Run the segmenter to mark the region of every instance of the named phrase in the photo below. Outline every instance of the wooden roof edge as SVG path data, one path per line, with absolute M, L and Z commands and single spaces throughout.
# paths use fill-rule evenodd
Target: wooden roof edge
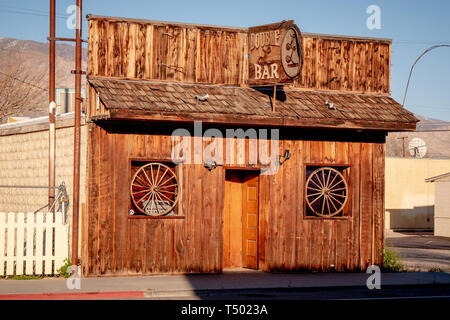
M 87 75 L 88 82 L 92 80 L 109 81 L 129 82 L 133 83 L 153 85 L 163 85 L 172 84 L 176 85 L 194 87 L 192 86 L 205 87 L 227 88 L 234 89 L 239 89 L 248 88 L 247 86 L 243 86 L 230 84 L 223 84 L 203 83 L 199 83 L 187 82 L 172 80 L 164 80 L 156 79 L 158 80 L 144 79 L 140 79 L 121 77 L 115 77 L 93 76 Z
M 234 85 L 218 84 L 189 83 L 171 81 L 157 80 L 144 80 L 130 79 L 102 77 L 96 77 L 88 76 L 87 79 L 90 85 L 91 85 L 98 91 L 95 84 L 91 83 L 90 81 L 100 80 L 101 81 L 111 81 L 128 82 L 141 84 L 158 85 L 163 85 L 172 84 L 189 87 L 206 87 L 213 88 L 236 89 L 245 89 L 243 90 L 255 89 L 252 87 L 243 87 Z M 366 97 L 381 97 L 388 98 L 393 101 L 400 106 L 401 106 L 398 102 L 393 99 L 390 95 L 386 95 L 377 93 L 366 93 L 336 91 L 323 91 L 315 89 L 305 88 L 288 88 L 283 91 L 288 92 L 293 92 L 298 91 L 317 94 L 330 95 L 345 95 L 349 96 L 350 95 Z M 415 120 L 408 122 L 401 122 L 404 123 L 410 123 L 414 125 L 413 132 L 416 128 L 416 123 L 421 121 L 415 117 L 413 113 L 403 107 L 402 108 L 405 112 L 413 116 Z M 394 126 L 391 131 L 397 131 Z M 106 107 L 107 102 L 104 102 Z
M 224 84 L 202 83 L 196 83 L 179 81 L 169 80 L 159 80 L 139 79 L 120 77 L 116 77 L 92 76 L 88 75 L 87 77 L 88 83 L 90 80 L 130 82 L 133 83 L 162 85 L 173 84 L 183 86 L 191 86 L 220 88 L 239 89 L 253 89 L 257 88 L 263 90 L 273 90 L 273 86 L 252 86 L 242 85 Z M 277 87 L 277 91 L 283 91 L 287 92 L 292 91 L 297 91 L 314 93 L 336 95 L 340 94 L 343 95 L 355 95 L 371 97 L 381 97 L 393 99 L 389 93 L 377 92 L 355 91 L 330 90 L 299 87 L 290 87 L 286 85 L 286 88 L 281 88 L 281 84 Z
M 344 40 L 357 41 L 382 42 L 391 44 L 393 39 L 389 38 L 365 37 L 361 36 L 340 35 L 326 34 L 314 33 L 302 32 L 302 35 L 305 37 L 317 38 L 328 39 Z
M 249 28 L 245 27 L 225 26 L 217 25 L 201 24 L 181 22 L 167 21 L 147 19 L 132 18 L 118 17 L 97 15 L 91 14 L 87 14 L 86 17 L 87 20 L 106 20 L 120 22 L 126 22 L 147 24 L 162 25 L 167 25 L 183 27 L 195 27 L 217 29 L 222 30 L 226 30 L 238 32 L 248 32 Z M 359 36 L 338 35 L 326 34 L 302 32 L 302 36 L 307 37 L 329 39 L 345 40 L 379 42 L 392 43 L 392 39 L 386 38 L 367 37 Z
M 271 118 L 248 115 L 236 116 L 238 115 L 216 114 L 190 113 L 176 113 L 174 112 L 145 114 L 147 113 L 124 113 L 111 110 L 110 115 L 91 116 L 90 121 L 105 120 L 152 121 L 159 122 L 192 123 L 195 121 L 201 121 L 212 124 L 227 125 L 260 126 L 302 128 L 337 129 L 392 132 L 395 131 L 416 131 L 416 122 L 383 121 L 377 120 L 350 120 L 309 118 L 293 119 L 280 117 L 278 118 Z
M 450 177 L 450 172 L 447 172 L 447 173 L 432 177 L 425 179 L 425 182 L 435 182 L 437 180 L 443 179 L 449 177 Z
M 162 25 L 166 25 L 184 27 L 196 27 L 216 29 L 224 30 L 247 32 L 249 28 L 242 27 L 224 26 L 204 24 L 188 23 L 184 22 L 180 22 L 164 21 L 147 19 L 129 18 L 121 17 L 103 16 L 99 15 L 87 14 L 86 17 L 87 20 L 106 20 L 120 22 L 126 22 L 146 24 Z

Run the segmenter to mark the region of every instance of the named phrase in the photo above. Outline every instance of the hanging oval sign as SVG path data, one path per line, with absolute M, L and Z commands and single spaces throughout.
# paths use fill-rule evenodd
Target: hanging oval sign
M 298 34 L 295 28 L 289 28 L 286 32 L 283 39 L 281 49 L 281 57 L 283 69 L 290 78 L 293 78 L 299 75 L 301 66 L 301 58 L 299 48 L 300 46 L 298 38 Z

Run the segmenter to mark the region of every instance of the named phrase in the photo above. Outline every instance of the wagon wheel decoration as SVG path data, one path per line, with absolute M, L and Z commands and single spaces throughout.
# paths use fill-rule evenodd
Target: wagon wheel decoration
M 306 181 L 306 199 L 309 209 L 316 215 L 324 217 L 331 217 L 337 215 L 343 210 L 348 198 L 348 186 L 343 175 L 336 169 L 329 167 L 324 167 L 314 170 Z
M 171 212 L 177 203 L 178 199 L 178 183 L 177 178 L 173 170 L 167 166 L 161 163 L 149 163 L 139 168 L 134 175 L 131 182 L 130 191 L 133 203 L 139 212 L 147 215 L 156 216 L 161 216 Z

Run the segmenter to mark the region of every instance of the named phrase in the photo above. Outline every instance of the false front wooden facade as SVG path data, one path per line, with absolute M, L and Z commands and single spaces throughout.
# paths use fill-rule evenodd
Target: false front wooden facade
M 393 130 L 414 130 L 417 119 L 389 97 L 390 41 L 302 34 L 302 61 L 301 74 L 290 84 L 277 88 L 275 102 L 273 88 L 248 87 L 248 29 L 89 16 L 88 99 L 87 111 L 89 119 L 87 205 L 83 215 L 81 260 L 84 275 L 130 275 L 172 273 L 220 272 L 227 268 L 242 267 L 267 271 L 328 270 L 363 270 L 372 264 L 381 264 L 384 241 L 384 165 L 386 132 Z M 214 152 L 205 157 L 205 151 L 213 145 Z M 262 156 L 261 150 L 267 150 L 266 159 Z

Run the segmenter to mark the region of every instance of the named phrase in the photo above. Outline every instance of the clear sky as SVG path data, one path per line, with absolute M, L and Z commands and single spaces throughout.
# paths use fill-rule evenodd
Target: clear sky
M 450 0 L 313 0 L 306 1 L 285 0 L 259 1 L 235 0 L 210 1 L 200 0 L 125 0 L 85 0 L 83 4 L 83 16 L 90 14 L 197 23 L 246 27 L 293 19 L 303 32 L 389 38 L 393 39 L 392 50 L 391 89 L 393 98 L 401 104 L 411 64 L 424 50 L 435 44 L 450 44 Z M 450 48 L 438 48 L 425 55 L 415 67 L 405 105 L 411 111 L 429 117 L 450 121 Z M 48 35 L 48 20 L 49 0 L 0 0 L 0 36 L 45 42 Z M 66 28 L 66 21 L 69 15 L 66 11 L 76 0 L 57 0 L 57 37 L 74 37 L 74 31 Z M 366 11 L 370 5 L 378 5 L 381 11 L 381 29 L 367 29 L 366 21 L 370 15 Z M 84 20 L 84 38 L 86 38 L 86 21 Z

